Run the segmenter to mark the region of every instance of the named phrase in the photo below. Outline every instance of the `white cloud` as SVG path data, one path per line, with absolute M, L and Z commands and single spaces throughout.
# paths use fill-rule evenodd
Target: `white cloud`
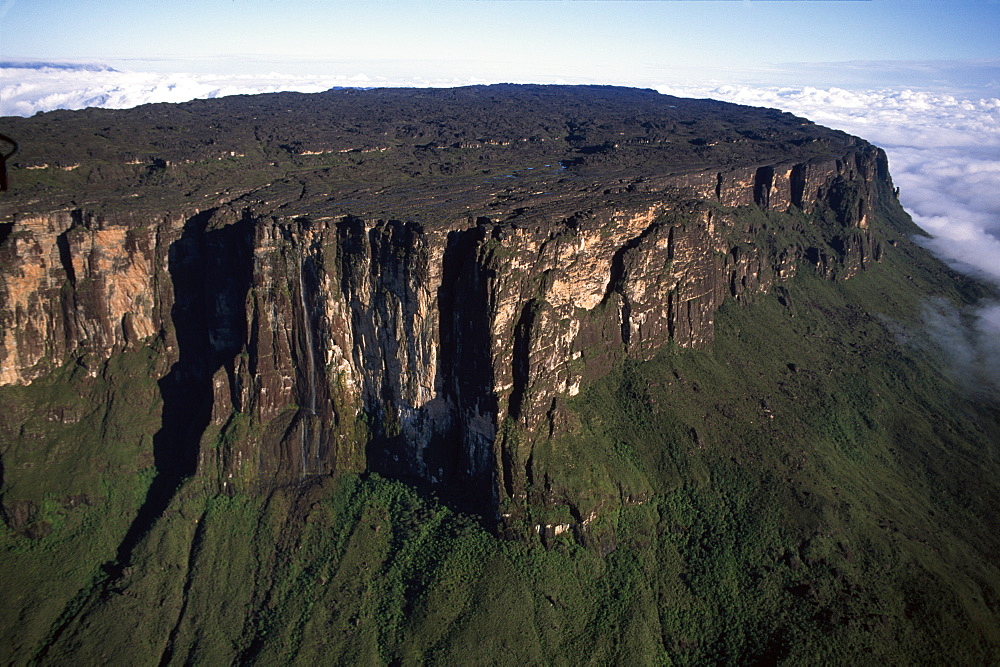
M 5 67 L 0 85 L 0 115 L 30 116 L 37 112 L 58 109 L 78 109 L 86 107 L 125 108 L 156 102 L 182 102 L 197 98 L 211 98 L 229 95 L 285 91 L 318 92 L 336 86 L 359 85 L 349 76 L 291 76 L 274 73 L 251 76 L 180 73 L 163 73 L 71 69 L 64 67 L 22 68 Z
M 36 113 L 58 109 L 80 109 L 88 107 L 115 108 L 128 108 L 150 103 L 177 102 L 242 94 L 251 94 L 287 91 L 320 92 L 335 87 L 414 86 L 435 87 L 468 85 L 486 82 L 476 76 L 426 78 L 410 76 L 372 76 L 355 70 L 336 74 L 292 74 L 272 72 L 251 75 L 241 74 L 218 74 L 194 72 L 166 73 L 143 71 L 123 71 L 91 64 L 76 66 L 58 63 L 39 63 L 28 65 L 13 63 L 0 63 L 0 116 L 30 116 Z
M 943 300 L 934 300 L 925 304 L 922 315 L 926 336 L 916 340 L 908 339 L 904 342 L 921 347 L 937 348 L 947 361 L 946 370 L 950 373 L 953 380 L 975 394 L 995 397 L 1000 391 L 1000 304 L 990 303 L 978 309 L 957 310 Z

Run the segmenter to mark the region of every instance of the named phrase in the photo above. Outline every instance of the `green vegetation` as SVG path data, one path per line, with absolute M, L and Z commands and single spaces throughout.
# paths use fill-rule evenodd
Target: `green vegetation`
M 919 660 L 980 664 L 1000 659 L 998 533 L 992 506 L 999 477 L 998 421 L 948 376 L 934 347 L 898 343 L 900 329 L 919 337 L 913 285 L 932 294 L 938 268 L 907 250 L 849 281 L 827 282 L 806 271 L 788 285 L 796 309 L 767 294 L 748 306 L 732 302 L 718 314 L 716 343 L 708 350 L 664 349 L 653 361 L 624 363 L 569 402 L 577 430 L 535 447 L 535 483 L 546 475 L 590 523 L 577 540 L 578 525 L 557 536 L 506 542 L 491 535 L 472 520 L 394 480 L 347 475 L 261 495 L 247 491 L 221 497 L 196 478 L 188 482 L 139 547 L 123 578 L 105 591 L 102 570 L 150 478 L 108 474 L 99 504 L 66 510 L 52 503 L 53 491 L 39 490 L 39 516 L 52 530 L 32 539 L 7 528 L 2 534 L 5 599 L 4 660 L 170 663 L 423 663 L 686 664 L 768 662 L 840 662 L 864 656 L 891 664 Z M 566 505 L 535 510 L 540 523 L 579 524 Z M 40 384 L 4 391 L 6 404 L 28 392 L 57 391 Z M 83 478 L 50 482 L 53 489 L 89 488 Z
M 5 387 L 0 394 L 0 443 L 3 465 L 2 497 L 5 523 L 0 524 L 0 596 L 5 601 L 0 612 L 0 642 L 5 662 L 15 655 L 24 660 L 43 644 L 57 620 L 80 606 L 105 576 L 100 566 L 115 559 L 117 546 L 131 523 L 153 476 L 152 435 L 159 426 L 159 395 L 154 378 L 162 373 L 157 349 L 143 348 L 114 356 L 107 364 L 92 364 L 91 370 L 76 361 L 27 387 Z

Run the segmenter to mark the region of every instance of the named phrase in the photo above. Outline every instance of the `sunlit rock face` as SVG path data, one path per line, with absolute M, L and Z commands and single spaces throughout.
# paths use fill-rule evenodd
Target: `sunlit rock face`
M 289 94 L 144 107 L 130 111 L 59 113 L 18 120 L 10 133 L 42 138 L 55 127 L 83 138 L 62 149 L 78 168 L 48 180 L 14 169 L 15 194 L 3 202 L 0 250 L 0 384 L 28 384 L 61 364 L 80 363 L 96 374 L 104 360 L 131 346 L 152 344 L 173 366 L 163 383 L 192 390 L 169 392 L 172 414 L 184 414 L 187 406 L 220 429 L 239 419 L 251 425 L 219 447 L 202 445 L 197 468 L 223 485 L 274 485 L 342 471 L 372 470 L 448 489 L 470 506 L 493 516 L 506 499 L 525 497 L 532 439 L 558 433 L 560 405 L 624 358 L 649 358 L 665 345 L 704 346 L 712 341 L 715 312 L 726 299 L 748 299 L 808 267 L 831 279 L 847 279 L 880 258 L 881 244 L 867 222 L 890 184 L 883 152 L 859 140 L 780 113 L 625 89 L 493 86 L 445 91 L 335 91 L 313 96 Z
M 0 384 L 27 383 L 46 370 L 43 361 L 62 362 L 84 347 L 102 358 L 132 342 L 153 336 L 162 328 L 156 308 L 159 301 L 154 280 L 165 257 L 158 256 L 157 232 L 171 233 L 177 225 L 158 220 L 155 225 L 126 213 L 97 221 L 78 210 L 20 217 L 13 225 L 3 246 L 2 321 Z

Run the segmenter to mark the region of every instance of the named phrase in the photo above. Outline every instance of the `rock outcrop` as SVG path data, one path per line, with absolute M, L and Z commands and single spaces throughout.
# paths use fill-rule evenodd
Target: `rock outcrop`
M 146 170 L 114 169 L 105 157 L 89 170 L 91 201 L 67 205 L 69 185 L 32 186 L 3 204 L 6 221 L 0 231 L 0 384 L 28 384 L 58 366 L 78 360 L 96 372 L 103 359 L 156 338 L 173 366 L 170 381 L 191 391 L 164 393 L 165 414 L 185 414 L 190 400 L 218 432 L 241 418 L 252 425 L 219 446 L 199 445 L 198 468 L 221 484 L 289 484 L 310 476 L 369 469 L 434 485 L 492 518 L 505 503 L 525 501 L 533 442 L 560 432 L 559 406 L 623 358 L 648 358 L 669 343 L 699 347 L 711 343 L 715 312 L 726 299 L 746 300 L 805 269 L 832 279 L 847 279 L 881 257 L 882 246 L 869 220 L 890 187 L 884 153 L 866 143 L 776 112 L 668 98 L 645 91 L 489 87 L 439 92 L 373 91 L 218 102 L 259 116 L 255 139 L 228 135 L 198 149 L 180 146 Z M 232 172 L 228 188 L 184 194 L 170 190 L 202 175 L 205 146 L 220 145 L 228 153 L 259 156 L 254 172 Z M 392 102 L 396 114 L 380 121 L 380 133 L 314 129 L 325 101 L 334 107 Z M 288 149 L 278 125 L 267 132 L 266 107 L 304 104 L 298 119 L 311 135 Z M 146 123 L 145 115 L 203 112 L 206 127 L 214 127 L 210 102 L 168 108 L 148 107 L 112 116 L 123 127 Z M 543 99 L 545 105 L 521 128 L 508 116 L 493 116 L 494 106 Z M 426 132 L 427 117 L 460 106 L 473 120 L 439 120 L 433 137 Z M 171 193 L 161 204 L 127 196 L 145 183 Z M 710 134 L 691 137 L 686 120 L 703 123 Z M 275 150 L 286 154 L 283 176 L 275 178 Z M 470 128 L 472 136 L 449 136 L 450 124 Z M 300 161 L 316 157 L 328 161 L 302 170 Z M 45 128 L 45 115 L 30 121 Z

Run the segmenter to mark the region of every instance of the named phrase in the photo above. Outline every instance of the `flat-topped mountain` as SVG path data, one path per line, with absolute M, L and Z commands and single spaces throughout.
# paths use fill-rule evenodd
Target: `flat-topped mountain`
M 195 661 L 206 622 L 213 628 L 216 658 L 264 662 L 290 649 L 268 634 L 305 621 L 295 609 L 323 605 L 337 637 L 328 655 L 300 635 L 293 654 L 384 660 L 476 657 L 461 629 L 490 618 L 514 598 L 480 612 L 452 601 L 478 577 L 496 583 L 557 568 L 560 593 L 540 582 L 518 592 L 542 606 L 525 618 L 545 654 L 592 634 L 607 658 L 752 660 L 797 656 L 796 637 L 827 658 L 886 643 L 905 654 L 903 639 L 942 619 L 905 590 L 878 608 L 885 581 L 924 582 L 965 615 L 970 656 L 995 655 L 997 581 L 986 500 L 995 483 L 981 477 L 978 444 L 998 434 L 990 400 L 964 393 L 928 348 L 913 347 L 900 332 L 919 326 L 920 302 L 970 304 L 988 293 L 930 258 L 907 238 L 917 232 L 897 202 L 884 153 L 866 142 L 786 113 L 622 88 L 499 85 L 442 90 L 390 89 L 289 93 L 3 119 L 3 131 L 21 143 L 0 208 L 0 423 L 4 547 L 22 555 L 88 542 L 79 570 L 55 577 L 52 610 L 32 614 L 35 633 L 14 643 L 15 657 L 89 655 L 97 636 L 170 576 L 147 573 L 151 560 L 185 552 L 183 594 L 164 597 L 165 621 L 144 631 L 151 659 Z M 230 577 L 225 562 L 249 558 L 255 552 L 239 623 L 196 619 L 191 610 L 211 603 L 199 576 Z M 719 586 L 764 600 L 734 629 L 675 616 L 678 610 L 723 604 Z M 301 564 L 322 586 L 343 576 L 338 593 L 287 587 L 300 549 L 315 554 Z M 353 581 L 381 610 L 405 603 L 385 628 L 344 587 Z M 630 610 L 610 611 L 622 594 L 606 568 L 636 557 L 626 581 Z M 643 637 L 630 649 L 605 633 L 622 622 Z M 447 529 L 457 511 L 469 513 L 508 547 L 470 523 Z M 903 548 L 884 533 L 887 520 L 915 537 Z M 408 592 L 400 598 L 369 585 L 395 577 Z M 894 550 L 909 559 L 886 575 L 879 560 Z M 941 552 L 947 545 L 971 559 L 972 575 Z M 549 553 L 531 566 L 506 550 Z M 920 645 L 941 653 L 946 642 L 937 630 Z M 720 569 L 699 580 L 698 563 L 717 558 Z M 939 593 L 975 581 L 984 593 Z M 460 554 L 460 578 L 448 573 L 450 554 Z M 918 515 L 894 514 L 901 505 L 924 507 Z M 606 627 L 591 612 L 618 618 Z M 723 575 L 728 566 L 757 573 Z
M 2 382 L 22 384 L 86 351 L 102 359 L 150 337 L 162 337 L 185 373 L 181 412 L 201 416 L 188 444 L 190 472 L 210 410 L 219 426 L 233 414 L 249 414 L 274 431 L 225 454 L 235 478 L 266 476 L 286 480 L 370 466 L 454 486 L 456 476 L 466 480 L 493 514 L 502 499 L 523 498 L 530 447 L 506 447 L 500 428 L 507 421 L 530 433 L 554 419 L 560 402 L 625 356 L 646 358 L 670 341 L 694 347 L 712 339 L 714 313 L 724 300 L 767 289 L 809 263 L 825 275 L 846 277 L 879 258 L 881 243 L 867 227 L 878 189 L 890 189 L 884 154 L 861 141 L 785 114 L 626 89 L 499 86 L 439 91 L 386 90 L 274 95 L 145 107 L 122 112 L 54 113 L 23 121 L 18 194 L 4 205 L 15 212 L 5 249 L 10 278 L 0 290 Z M 69 210 L 37 210 L 69 196 L 85 200 Z M 748 210 L 799 215 L 773 221 L 744 214 Z M 66 161 L 39 168 L 39 149 Z M 353 422 L 360 413 L 370 421 L 361 437 Z M 776 244 L 778 229 L 791 236 Z
M 179 105 L 159 104 L 118 111 L 91 109 L 78 112 L 53 111 L 27 119 L 8 118 L 7 131 L 24 145 L 13 167 L 20 170 L 16 211 L 24 210 L 26 198 L 43 207 L 52 201 L 96 204 L 110 196 L 129 196 L 133 208 L 198 205 L 204 208 L 246 197 L 248 202 L 282 204 L 290 215 L 317 208 L 326 213 L 427 215 L 428 222 L 489 205 L 509 213 L 523 198 L 542 196 L 535 186 L 553 187 L 558 195 L 594 187 L 613 190 L 648 191 L 663 187 L 656 178 L 705 172 L 722 177 L 706 185 L 727 190 L 747 166 L 792 164 L 840 157 L 858 140 L 789 114 L 704 100 L 678 99 L 651 91 L 597 86 L 569 87 L 497 85 L 444 90 L 387 89 L 330 91 L 313 95 L 290 93 L 196 101 Z

